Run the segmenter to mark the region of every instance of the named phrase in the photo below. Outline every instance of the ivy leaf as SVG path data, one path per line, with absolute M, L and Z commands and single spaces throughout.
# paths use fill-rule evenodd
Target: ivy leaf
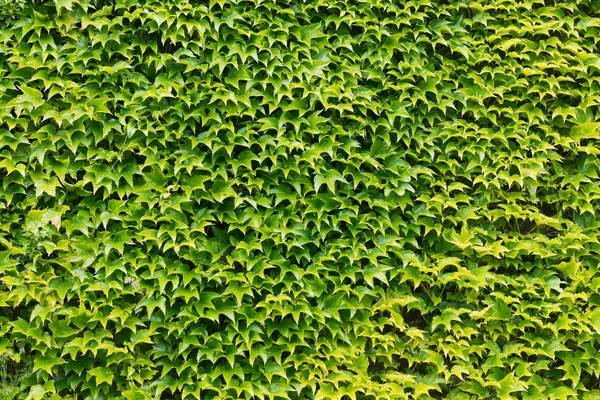
M 56 187 L 62 186 L 56 177 L 52 177 L 49 179 L 40 179 L 35 181 L 36 195 L 38 197 L 45 193 L 53 197 L 57 196 L 56 195 Z
M 573 221 L 583 229 L 589 228 L 593 226 L 594 225 L 596 221 L 595 220 L 594 214 L 590 212 L 585 212 L 581 213 L 576 213 L 573 217 Z
M 16 104 L 24 104 L 32 106 L 34 109 L 42 106 L 45 102 L 43 95 L 39 90 L 25 86 L 21 86 L 20 89 L 23 93 L 23 94 L 16 98 Z
M 60 358 L 53 356 L 50 353 L 45 355 L 39 355 L 34 359 L 34 363 L 33 370 L 36 371 L 41 369 L 48 373 L 48 374 L 53 375 L 53 370 L 55 366 L 63 364 L 66 362 Z
M 109 369 L 104 367 L 96 367 L 89 370 L 88 373 L 91 376 L 95 378 L 96 385 L 101 385 L 99 384 L 106 383 L 112 386 L 114 376 L 114 372 Z
M 465 249 L 472 246 L 471 241 L 476 235 L 467 229 L 466 225 L 463 225 L 459 234 L 453 231 L 450 236 L 449 241 L 457 246 L 462 249 Z
M 57 10 L 60 14 L 61 9 L 63 9 L 63 8 L 69 11 L 73 11 L 73 8 L 74 0 L 53 0 L 56 5 Z
M 512 312 L 510 308 L 506 303 L 505 301 L 498 297 L 495 299 L 494 316 L 497 318 L 501 320 L 510 320 L 512 315 Z
M 325 175 L 317 174 L 314 179 L 315 192 L 319 193 L 318 192 L 320 187 L 324 182 L 331 193 L 336 193 L 336 182 L 348 183 L 346 179 L 336 170 L 328 170 Z
M 27 398 L 26 396 L 26 400 L 39 400 L 43 399 L 47 391 L 43 386 L 38 384 L 39 385 L 34 385 L 30 388 Z
M 600 307 L 596 307 L 589 315 L 590 315 L 591 325 L 595 331 L 599 334 L 600 334 Z
M 231 197 L 235 197 L 237 195 L 233 189 L 231 182 L 226 181 L 221 179 L 215 180 L 212 184 L 210 191 L 213 198 L 217 201 L 221 203 L 226 199 Z
M 572 137 L 577 140 L 597 138 L 600 134 L 600 122 L 587 121 L 577 125 L 572 128 L 571 133 Z
M 132 388 L 123 392 L 123 398 L 124 396 L 126 400 L 145 400 L 149 398 L 146 393 L 142 390 L 137 388 Z

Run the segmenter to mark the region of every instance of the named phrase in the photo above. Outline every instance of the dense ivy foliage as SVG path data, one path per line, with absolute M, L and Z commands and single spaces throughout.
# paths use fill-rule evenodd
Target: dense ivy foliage
M 42 399 L 525 399 L 597 399 L 600 395 L 600 282 L 599 263 L 600 151 L 600 2 L 595 0 L 473 0 L 469 1 L 303 0 L 101 0 L 1 1 L 0 40 L 0 384 L 5 398 Z

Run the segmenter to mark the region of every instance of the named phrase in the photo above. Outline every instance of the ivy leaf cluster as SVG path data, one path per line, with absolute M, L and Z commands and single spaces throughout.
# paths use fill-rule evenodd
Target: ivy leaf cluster
M 460 399 L 594 399 L 600 397 L 600 232 L 600 50 L 600 3 L 595 0 L 458 0 L 454 1 L 326 0 L 58 0 L 0 1 L 0 44 L 0 367 L 11 377 L 0 381 L 18 399 Z

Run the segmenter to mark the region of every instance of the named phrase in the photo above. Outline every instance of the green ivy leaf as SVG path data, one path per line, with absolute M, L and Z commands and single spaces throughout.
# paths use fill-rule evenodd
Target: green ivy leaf
M 23 104 L 34 107 L 34 109 L 42 106 L 45 102 L 43 95 L 39 90 L 25 86 L 20 86 L 20 90 L 24 93 L 16 98 L 16 104 Z
M 58 357 L 52 356 L 50 353 L 45 355 L 40 355 L 35 358 L 34 361 L 33 371 L 42 370 L 46 372 L 51 375 L 55 374 L 53 371 L 54 367 L 65 363 L 65 361 Z
M 95 378 L 96 385 L 101 385 L 99 384 L 106 383 L 112 385 L 114 377 L 114 373 L 110 369 L 103 367 L 96 367 L 89 370 L 88 373 L 91 376 Z

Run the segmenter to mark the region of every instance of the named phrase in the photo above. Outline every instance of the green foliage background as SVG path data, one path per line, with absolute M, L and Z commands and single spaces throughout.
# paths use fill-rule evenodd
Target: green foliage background
M 40 399 L 427 399 L 536 399 L 599 398 L 600 355 L 599 188 L 600 88 L 600 2 L 592 0 L 364 1 L 309 0 L 303 1 L 55 0 L 0 3 L 5 17 L 0 23 L 0 380 L 5 398 Z

